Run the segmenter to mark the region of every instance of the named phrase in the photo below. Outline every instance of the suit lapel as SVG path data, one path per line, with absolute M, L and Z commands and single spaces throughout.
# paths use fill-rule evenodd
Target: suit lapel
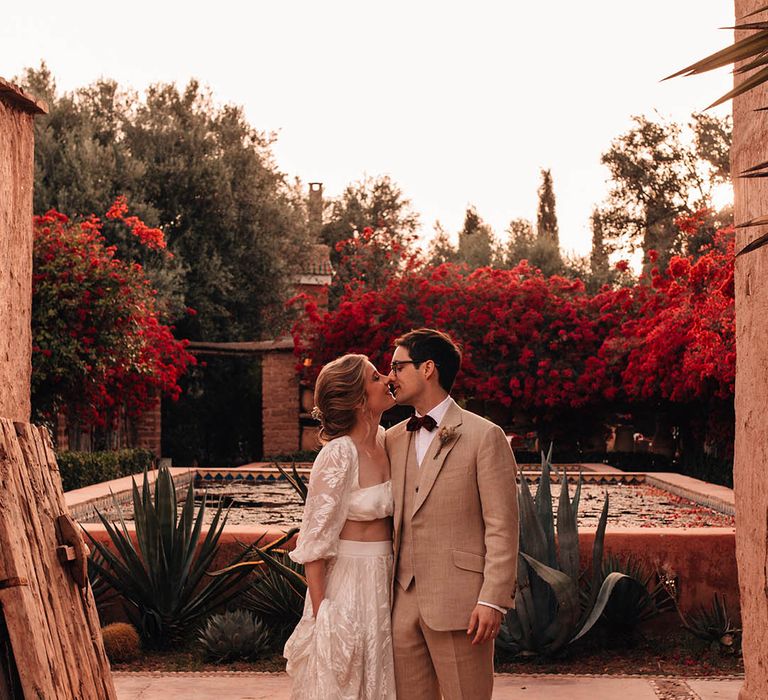
M 420 474 L 419 489 L 414 503 L 413 516 L 425 502 L 449 454 L 462 435 L 460 429 L 462 422 L 461 410 L 456 403 L 452 401 L 441 422 L 441 427 L 437 429 L 438 433 L 431 443 L 419 468 Z M 441 447 L 438 431 L 444 427 L 456 427 L 456 436 L 451 440 Z
M 404 488 L 407 457 L 413 434 L 406 431 L 404 423 L 393 429 L 393 434 L 391 442 L 390 467 L 393 487 L 394 507 L 394 525 L 396 532 L 400 533 L 403 514 Z

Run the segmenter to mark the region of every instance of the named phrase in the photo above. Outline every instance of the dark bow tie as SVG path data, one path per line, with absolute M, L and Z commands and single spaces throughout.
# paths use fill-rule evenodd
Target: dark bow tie
M 407 431 L 416 431 L 422 428 L 424 428 L 431 432 L 437 427 L 437 423 L 433 417 L 427 414 L 426 416 L 420 417 L 413 415 L 408 421 L 406 427 Z

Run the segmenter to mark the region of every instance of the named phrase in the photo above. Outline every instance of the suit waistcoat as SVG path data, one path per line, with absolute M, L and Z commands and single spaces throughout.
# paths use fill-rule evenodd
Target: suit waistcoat
M 395 578 L 405 591 L 414 578 L 412 517 L 414 506 L 415 496 L 418 490 L 420 480 L 421 470 L 417 462 L 415 450 L 415 437 L 410 437 L 407 455 L 405 472 L 403 502 L 403 512 L 401 528 L 401 538 L 398 561 Z

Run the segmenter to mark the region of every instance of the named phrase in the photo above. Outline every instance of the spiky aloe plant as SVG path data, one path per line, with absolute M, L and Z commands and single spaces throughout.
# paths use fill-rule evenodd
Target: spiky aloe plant
M 305 505 L 308 491 L 308 486 L 304 480 L 298 472 L 295 461 L 292 464 L 292 468 L 290 473 L 286 470 L 277 462 L 274 463 L 275 466 L 292 487 L 297 494 L 302 503 Z
M 266 626 L 249 611 L 240 609 L 212 615 L 201 630 L 198 639 L 207 655 L 219 662 L 258 658 L 268 652 L 271 646 L 270 635 Z
M 240 582 L 251 572 L 251 568 L 236 568 L 210 580 L 203 579 L 218 551 L 218 543 L 226 522 L 228 513 L 219 502 L 206 535 L 201 537 L 206 508 L 205 499 L 195 517 L 193 484 L 189 484 L 185 504 L 178 515 L 175 486 L 169 470 L 161 466 L 155 481 L 153 498 L 146 470 L 141 491 L 133 481 L 133 515 L 135 526 L 135 545 L 126 525 L 121 507 L 113 496 L 113 502 L 118 522 L 113 522 L 97 510 L 115 551 L 86 532 L 94 547 L 91 565 L 93 571 L 119 593 L 126 604 L 126 611 L 148 647 L 165 648 L 186 638 L 197 623 L 214 609 L 227 603 L 241 591 Z M 233 559 L 232 564 L 239 562 L 251 551 L 247 549 Z M 282 538 L 269 546 L 279 546 L 286 540 Z
M 732 623 L 724 596 L 720 594 L 715 594 L 709 610 L 702 606 L 689 617 L 685 617 L 678 606 L 678 613 L 681 619 L 683 627 L 692 634 L 700 639 L 709 642 L 711 646 L 719 648 L 730 653 L 737 651 L 740 646 L 741 629 Z
M 550 483 L 552 448 L 547 456 L 542 453 L 541 480 L 534 500 L 522 471 L 518 493 L 520 520 L 520 548 L 515 608 L 506 614 L 496 641 L 497 649 L 506 654 L 524 653 L 551 656 L 588 632 L 602 613 L 617 583 L 627 576 L 614 571 L 602 580 L 603 545 L 609 502 L 607 494 L 595 536 L 591 566 L 592 592 L 584 603 L 580 599 L 580 567 L 577 516 L 581 490 L 581 475 L 577 484 L 573 500 L 571 500 L 565 470 L 562 475 L 556 527 L 553 511 Z
M 603 579 L 613 572 L 620 572 L 626 574 L 628 578 L 620 581 L 616 586 L 603 612 L 602 618 L 609 629 L 625 633 L 633 630 L 640 624 L 664 612 L 674 610 L 675 604 L 667 588 L 657 574 L 653 573 L 636 558 L 630 554 L 623 558 L 613 555 L 607 557 L 602 567 Z M 589 595 L 589 587 L 584 592 L 585 597 Z
M 298 575 L 290 578 L 286 575 L 285 570 L 265 564 L 251 583 L 241 599 L 241 605 L 253 612 L 268 625 L 277 644 L 283 644 L 302 616 L 306 594 L 306 584 L 303 578 L 304 566 L 294 562 L 283 552 L 274 552 L 268 555 L 274 562 L 294 571 Z

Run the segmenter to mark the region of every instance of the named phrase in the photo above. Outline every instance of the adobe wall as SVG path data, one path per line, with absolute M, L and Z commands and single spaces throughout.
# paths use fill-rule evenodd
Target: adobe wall
M 45 112 L 46 108 L 0 77 L 0 416 L 27 423 L 30 419 L 32 259 L 32 228 L 34 160 L 34 115 Z
M 746 678 L 739 700 L 764 700 L 768 686 L 768 479 L 765 474 L 768 463 L 768 439 L 766 407 L 768 400 L 768 246 L 737 259 L 735 269 L 737 368 L 736 379 L 736 433 L 734 475 L 734 489 L 737 513 L 736 550 L 741 595 L 744 661 Z M 768 113 L 753 111 L 759 107 L 768 106 L 768 89 L 763 86 L 735 99 L 733 104 L 734 130 L 731 162 L 734 185 L 734 213 L 737 224 L 768 213 L 768 182 L 764 179 L 739 179 L 739 173 L 768 159 Z M 736 251 L 768 230 L 766 226 L 737 229 Z M 763 0 L 735 0 L 735 16 L 739 18 L 764 6 Z M 753 32 L 737 32 L 738 39 Z M 764 14 L 752 19 L 763 21 Z
M 607 530 L 605 538 L 605 551 L 623 556 L 631 554 L 654 571 L 662 571 L 677 578 L 679 585 L 679 604 L 684 614 L 689 615 L 703 605 L 709 608 L 715 591 L 725 595 L 729 610 L 734 615 L 738 615 L 738 591 L 733 530 L 728 528 L 638 528 L 621 530 L 617 528 Z M 228 525 L 220 538 L 220 548 L 209 569 L 216 570 L 227 566 L 242 550 L 242 545 L 260 541 L 263 546 L 282 535 L 284 530 L 272 526 L 244 525 Z M 582 568 L 590 565 L 595 529 L 583 528 L 579 535 L 579 547 Z M 103 524 L 83 523 L 83 528 L 98 541 L 109 545 L 110 541 Z M 129 521 L 127 528 L 135 542 L 134 526 Z M 292 550 L 295 545 L 295 536 L 285 547 Z M 204 538 L 208 527 L 204 526 L 201 534 Z

